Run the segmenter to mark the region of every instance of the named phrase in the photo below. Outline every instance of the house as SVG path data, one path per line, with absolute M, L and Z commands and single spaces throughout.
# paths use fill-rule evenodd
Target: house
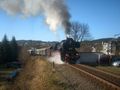
M 92 52 L 96 52 L 94 51 L 99 52 L 101 52 L 107 55 L 120 55 L 120 39 L 109 38 L 107 39 L 103 39 L 97 40 L 92 42 L 93 46 L 92 48 Z
M 101 51 L 102 52 L 109 55 L 120 55 L 120 46 L 119 41 L 111 41 L 109 42 L 102 42 L 103 48 Z
M 102 52 L 105 54 L 111 55 L 111 48 L 112 50 L 111 45 L 112 47 L 111 42 L 102 42 L 102 47 L 103 47 L 101 51 Z

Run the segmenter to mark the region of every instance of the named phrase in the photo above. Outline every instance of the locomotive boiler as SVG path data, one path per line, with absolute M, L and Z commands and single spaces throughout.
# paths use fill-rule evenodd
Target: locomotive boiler
M 63 61 L 71 64 L 75 64 L 78 59 L 80 56 L 78 52 L 77 53 L 76 48 L 79 48 L 80 47 L 80 43 L 75 41 L 71 38 L 67 38 L 67 39 L 62 41 L 61 44 L 60 53 L 62 62 Z

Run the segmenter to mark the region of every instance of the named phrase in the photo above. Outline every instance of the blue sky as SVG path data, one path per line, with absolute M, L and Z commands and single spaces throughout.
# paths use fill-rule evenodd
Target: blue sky
M 82 23 L 86 23 L 90 26 L 89 27 L 90 32 L 94 39 L 102 38 L 113 37 L 115 33 L 116 34 L 120 33 L 120 0 L 66 0 L 66 3 L 69 9 L 69 11 L 71 15 L 71 21 L 77 21 Z M 50 31 L 48 26 L 45 23 L 43 19 L 43 17 L 39 16 L 36 17 L 22 18 L 18 16 L 11 16 L 9 15 L 5 12 L 1 10 L 0 11 L 0 39 L 1 41 L 5 33 L 7 35 L 10 40 L 12 36 L 15 36 L 17 40 L 25 39 L 26 40 L 30 40 L 30 39 L 34 40 L 53 41 L 57 40 L 61 40 L 65 38 L 64 32 L 62 28 L 59 28 L 57 32 L 59 34 L 57 35 Z

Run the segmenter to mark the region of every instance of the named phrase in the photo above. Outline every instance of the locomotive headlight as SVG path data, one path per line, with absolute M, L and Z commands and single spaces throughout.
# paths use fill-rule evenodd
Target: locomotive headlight
M 116 66 L 117 64 L 118 63 L 113 63 L 113 66 Z

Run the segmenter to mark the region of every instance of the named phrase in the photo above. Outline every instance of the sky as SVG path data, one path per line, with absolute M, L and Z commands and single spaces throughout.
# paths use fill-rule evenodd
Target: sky
M 85 23 L 89 25 L 89 30 L 91 35 L 94 39 L 105 38 L 114 37 L 115 34 L 119 34 L 120 32 L 120 0 L 67 0 L 65 1 L 69 11 L 71 17 L 70 21 L 76 21 L 81 23 Z M 28 17 L 26 18 L 18 16 L 11 16 L 1 9 L 0 10 L 0 41 L 2 40 L 4 35 L 6 34 L 8 37 L 8 39 L 11 39 L 12 36 L 15 36 L 17 40 L 33 40 L 52 41 L 59 41 L 63 39 L 65 39 L 65 35 L 64 31 L 62 27 L 58 27 L 58 28 L 55 34 L 55 32 L 51 32 L 48 26 L 48 25 L 45 24 L 44 17 L 40 15 L 33 17 Z

